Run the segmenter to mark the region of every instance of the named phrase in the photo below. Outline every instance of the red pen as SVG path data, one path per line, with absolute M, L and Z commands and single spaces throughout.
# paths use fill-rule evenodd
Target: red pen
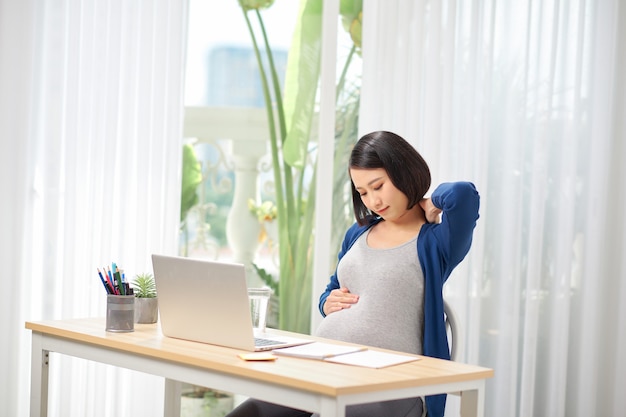
M 113 287 L 113 294 L 117 294 L 118 295 L 120 294 L 118 289 L 115 286 L 113 282 L 113 278 L 112 275 L 110 268 L 107 267 L 107 277 L 111 286 L 112 289 Z

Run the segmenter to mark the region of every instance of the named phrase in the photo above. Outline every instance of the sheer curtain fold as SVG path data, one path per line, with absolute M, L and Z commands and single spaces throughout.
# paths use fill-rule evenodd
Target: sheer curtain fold
M 15 296 L 1 303 L 11 320 L 1 319 L 2 331 L 9 343 L 2 347 L 0 387 L 0 415 L 27 416 L 29 395 L 30 334 L 24 328 L 24 320 L 103 316 L 106 297 L 95 270 L 117 262 L 129 276 L 151 270 L 150 253 L 177 253 L 180 194 L 180 165 L 182 149 L 183 69 L 186 43 L 187 1 L 129 2 L 118 0 L 0 2 L 0 86 L 15 84 L 11 101 L 4 96 L 0 102 L 0 120 L 16 120 L 10 125 L 2 124 L 2 160 L 10 168 L 3 168 L 2 192 L 16 197 L 2 211 L 2 224 L 12 218 L 16 224 L 2 233 L 2 260 L 14 278 L 11 291 Z M 53 357 L 49 416 L 157 415 L 162 412 L 162 379 L 70 358 Z M 118 397 L 119 403 L 104 400 Z M 18 20 L 20 25 L 4 23 Z
M 29 73 L 33 67 L 32 55 L 22 52 L 34 44 L 33 29 L 34 23 L 28 19 L 32 14 L 33 5 L 29 1 L 15 2 L 0 0 L 0 92 L 0 176 L 0 191 L 5 198 L 0 207 L 0 260 L 3 266 L 3 293 L 7 296 L 0 305 L 0 329 L 3 335 L 3 341 L 0 345 L 0 415 L 26 415 L 28 410 L 11 399 L 19 398 L 21 387 L 27 387 L 30 379 L 28 373 L 23 372 L 22 363 L 16 359 L 24 352 L 30 351 L 29 345 L 17 337 L 22 331 L 23 327 L 21 301 L 29 298 L 29 294 L 22 289 L 23 285 L 19 280 L 12 277 L 20 277 L 21 265 L 17 260 L 21 252 L 21 240 L 15 237 L 20 235 L 26 218 L 22 204 L 26 197 L 26 178 L 18 173 L 20 167 L 28 162 L 27 144 L 19 139 L 28 135 L 28 118 L 25 111 L 30 105 L 30 85 L 20 82 L 24 73 Z M 7 343 L 12 339 L 15 343 Z
M 463 319 L 465 360 L 496 368 L 496 377 L 488 383 L 487 415 L 525 416 L 553 415 L 557 416 L 620 415 L 626 405 L 617 383 L 623 380 L 625 362 L 618 353 L 626 348 L 618 326 L 626 321 L 623 305 L 625 268 L 621 253 L 626 250 L 623 215 L 625 187 L 621 161 L 624 156 L 625 61 L 624 8 L 618 1 L 533 2 L 431 1 L 401 0 L 392 4 L 374 0 L 364 2 L 363 83 L 361 102 L 360 132 L 389 128 L 407 137 L 430 163 L 434 182 L 463 179 L 474 181 L 482 194 L 481 213 L 471 253 L 453 274 L 444 291 Z M 450 397 L 449 415 L 454 415 L 455 399 Z

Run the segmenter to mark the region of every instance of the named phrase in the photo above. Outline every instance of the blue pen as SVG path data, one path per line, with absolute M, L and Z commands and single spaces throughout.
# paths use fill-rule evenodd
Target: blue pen
M 125 277 L 125 273 L 124 270 L 121 270 L 121 275 L 122 281 L 124 288 L 125 295 L 133 295 L 130 290 L 130 286 Z
M 107 268 L 103 268 L 104 273 L 105 275 L 105 279 L 108 285 L 110 292 L 110 294 L 114 294 L 116 293 L 115 290 L 113 283 L 110 278 L 110 274 L 107 274 L 106 269 Z
M 110 291 L 104 278 L 101 272 L 98 267 L 98 274 L 105 289 L 108 295 L 109 293 L 110 295 Z

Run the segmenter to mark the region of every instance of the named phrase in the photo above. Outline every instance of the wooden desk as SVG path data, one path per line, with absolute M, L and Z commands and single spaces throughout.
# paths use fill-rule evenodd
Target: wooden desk
M 105 331 L 104 318 L 33 322 L 26 322 L 26 328 L 32 330 L 31 416 L 47 416 L 49 351 L 165 377 L 165 416 L 178 416 L 180 408 L 180 381 L 243 395 L 293 407 L 320 413 L 321 417 L 344 417 L 346 405 L 451 392 L 462 393 L 461 408 L 464 416 L 483 416 L 485 379 L 494 376 L 491 369 L 425 357 L 417 361 L 380 369 L 374 369 L 335 364 L 316 360 L 281 357 L 274 362 L 246 362 L 237 357 L 239 350 L 174 339 L 163 336 L 158 324 L 137 325 L 133 333 L 110 333 Z

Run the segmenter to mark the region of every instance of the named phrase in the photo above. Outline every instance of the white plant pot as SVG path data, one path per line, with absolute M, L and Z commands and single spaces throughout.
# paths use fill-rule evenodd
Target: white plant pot
M 134 309 L 135 307 L 134 319 L 135 323 L 141 323 L 145 324 L 156 323 L 158 318 L 158 298 L 144 298 L 136 297 L 135 302 Z

